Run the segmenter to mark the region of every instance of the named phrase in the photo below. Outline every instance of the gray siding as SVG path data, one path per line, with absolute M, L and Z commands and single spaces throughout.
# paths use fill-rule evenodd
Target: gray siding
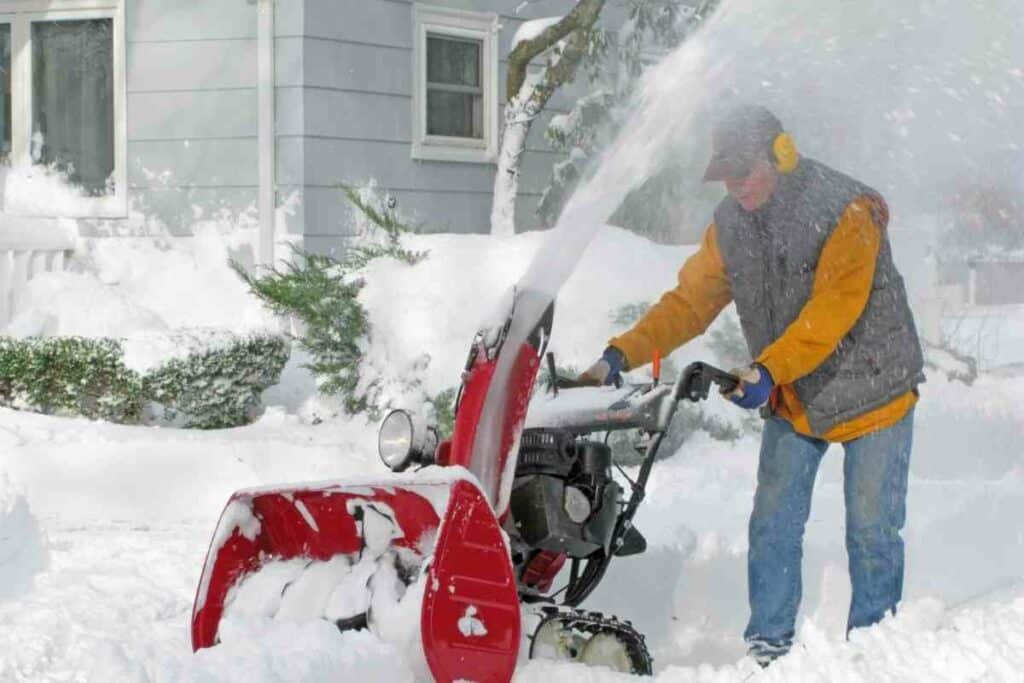
M 485 232 L 488 228 L 495 168 L 494 164 L 425 161 L 411 159 L 413 68 L 412 45 L 413 23 L 411 0 L 308 0 L 301 46 L 293 44 L 287 49 L 302 52 L 304 80 L 301 84 L 301 126 L 305 140 L 304 166 L 302 191 L 307 245 L 326 249 L 349 231 L 351 223 L 350 207 L 336 187 L 339 182 L 361 183 L 373 178 L 397 199 L 399 209 L 426 230 Z M 554 99 L 548 113 L 534 125 L 529 139 L 517 212 L 520 228 L 536 225 L 534 209 L 553 162 L 558 158 L 547 146 L 542 135 L 551 114 L 567 110 L 571 97 L 562 93 Z M 499 93 L 504 96 L 505 60 L 514 31 L 526 19 L 559 14 L 572 4 L 566 0 L 550 0 L 526 6 L 522 15 L 512 15 L 520 0 L 433 0 L 430 5 L 499 13 L 501 17 Z M 298 107 L 295 116 L 289 118 L 288 130 L 300 128 Z M 279 120 L 279 133 L 286 134 Z
M 244 1 L 210 2 L 203 0 L 128 0 L 125 7 L 128 192 L 130 212 L 161 224 L 173 234 L 188 234 L 197 217 L 219 216 L 239 220 L 255 217 L 258 180 L 256 86 L 257 19 L 255 6 Z
M 351 209 L 337 186 L 341 183 L 363 183 L 372 178 L 394 195 L 402 212 L 428 231 L 487 231 L 495 165 L 412 160 L 412 0 L 276 0 L 276 177 L 279 204 L 285 205 L 283 231 L 304 235 L 311 248 L 336 249 L 351 230 Z M 252 226 L 258 215 L 257 4 L 246 0 L 125 0 L 127 147 L 129 221 L 82 221 L 83 234 L 125 234 L 128 230 L 162 229 L 187 236 L 198 217 L 218 216 Z M 534 209 L 556 156 L 542 136 L 551 115 L 568 110 L 573 93 L 559 93 L 532 130 L 524 163 L 518 214 L 521 228 L 536 224 Z M 522 20 L 563 13 L 572 0 L 544 0 L 526 5 L 521 16 L 513 13 L 522 0 L 434 0 L 426 4 L 498 13 L 501 17 L 499 92 L 504 95 L 505 61 L 511 39 Z

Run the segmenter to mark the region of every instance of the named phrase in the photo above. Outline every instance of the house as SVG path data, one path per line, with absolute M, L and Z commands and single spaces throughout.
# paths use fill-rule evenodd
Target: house
M 939 268 L 933 264 L 928 295 L 919 311 L 923 337 L 930 342 L 953 348 L 975 359 L 979 368 L 987 370 L 1003 367 L 1024 365 L 1024 254 L 1006 252 L 1000 255 L 972 256 L 963 261 L 963 269 Z
M 920 306 L 923 336 L 931 342 L 956 349 L 975 358 L 980 369 L 1024 365 L 1024 251 L 1021 247 L 1024 208 L 1011 175 L 999 181 L 980 180 L 972 175 L 945 188 L 942 216 L 934 219 L 932 243 L 926 249 L 932 253 L 926 260 L 928 276 L 921 290 L 925 295 L 924 305 Z
M 60 267 L 75 238 L 163 234 L 187 237 L 197 220 L 216 218 L 258 231 L 258 259 L 267 263 L 282 240 L 300 241 L 310 251 L 327 252 L 341 247 L 352 229 L 347 203 L 337 185 L 374 179 L 396 199 L 400 210 L 437 231 L 486 231 L 489 218 L 507 55 L 514 32 L 527 19 L 564 14 L 572 0 L 432 0 L 423 3 L 410 0 L 0 0 L 0 55 L 4 92 L 0 107 L 3 203 L 0 213 L 0 323 L 5 315 L 12 288 L 36 271 Z M 523 165 L 519 211 L 520 228 L 536 224 L 533 210 L 552 165 L 559 157 L 544 142 L 545 119 L 533 127 Z M 554 97 L 546 115 L 569 109 L 570 93 Z

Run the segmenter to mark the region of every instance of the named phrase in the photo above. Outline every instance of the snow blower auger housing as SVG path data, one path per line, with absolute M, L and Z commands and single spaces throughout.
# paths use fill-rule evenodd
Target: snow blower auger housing
M 604 664 L 625 672 L 651 674 L 651 660 L 642 636 L 627 622 L 575 609 L 597 586 L 613 558 L 643 552 L 646 544 L 632 524 L 659 446 L 678 401 L 706 399 L 711 383 L 735 387 L 736 378 L 701 363 L 692 364 L 673 386 L 653 384 L 619 387 L 582 387 L 556 375 L 550 354 L 551 393 L 532 396 L 552 323 L 552 307 L 521 337 L 513 324 L 521 293 L 503 327 L 477 334 L 466 363 L 451 436 L 445 440 L 412 413 L 394 410 L 384 421 L 378 438 L 381 458 L 396 474 L 365 482 L 329 482 L 244 490 L 231 496 L 215 531 L 197 592 L 192 621 L 193 649 L 216 645 L 223 620 L 227 615 L 326 619 L 343 630 L 370 628 L 400 600 L 421 598 L 419 626 L 424 658 L 434 680 L 510 681 L 523 637 L 522 612 L 540 619 L 531 637 L 530 656 Z M 618 483 L 607 444 L 587 437 L 624 429 L 640 430 L 645 455 L 635 479 Z M 554 583 L 568 563 L 568 584 L 553 592 Z

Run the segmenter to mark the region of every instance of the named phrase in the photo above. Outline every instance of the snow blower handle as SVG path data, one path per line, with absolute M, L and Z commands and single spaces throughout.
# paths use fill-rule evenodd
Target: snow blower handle
M 677 400 L 685 399 L 695 403 L 708 398 L 711 385 L 716 383 L 723 392 L 727 393 L 735 389 L 740 384 L 740 379 L 736 376 L 708 364 L 699 361 L 691 364 L 685 369 L 679 385 Z

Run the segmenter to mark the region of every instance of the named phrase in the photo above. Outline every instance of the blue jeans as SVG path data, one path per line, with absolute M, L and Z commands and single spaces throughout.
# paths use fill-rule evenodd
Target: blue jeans
M 810 509 L 812 491 L 819 464 L 829 444 L 823 440 L 800 435 L 782 418 L 770 418 L 764 426 L 754 506 L 749 525 L 748 584 L 751 617 L 744 635 L 752 654 L 763 662 L 785 653 L 791 645 L 802 591 L 801 567 L 803 534 Z M 844 492 L 846 512 L 846 539 L 852 595 L 846 630 L 872 625 L 894 610 L 902 595 L 904 564 L 904 545 L 900 533 L 905 521 L 905 505 L 913 426 L 913 408 L 902 420 L 892 426 L 848 442 L 844 444 Z

